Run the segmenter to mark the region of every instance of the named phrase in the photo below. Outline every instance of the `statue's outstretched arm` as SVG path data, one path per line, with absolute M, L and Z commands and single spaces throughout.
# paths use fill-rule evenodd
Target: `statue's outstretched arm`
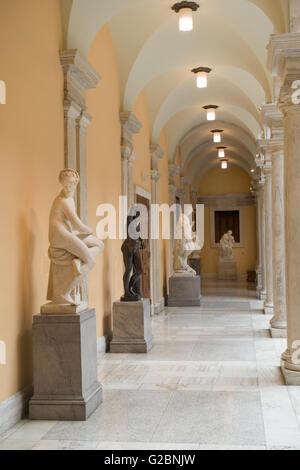
M 93 230 L 82 222 L 76 213 L 76 212 L 67 202 L 63 202 L 63 210 L 67 219 L 71 222 L 73 228 L 77 230 L 78 232 L 86 234 L 92 234 Z

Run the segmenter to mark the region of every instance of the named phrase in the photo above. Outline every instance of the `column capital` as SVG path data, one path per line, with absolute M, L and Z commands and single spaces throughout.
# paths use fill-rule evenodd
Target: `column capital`
M 272 174 L 272 161 L 273 160 L 269 159 L 267 161 L 266 159 L 264 166 L 263 171 L 266 178 L 270 177 Z
M 129 140 L 131 140 L 134 134 L 138 134 L 141 130 L 143 126 L 142 124 L 138 119 L 133 112 L 121 112 L 120 115 L 120 121 L 122 128 L 123 134 L 126 135 Z
M 101 79 L 100 75 L 96 71 L 82 55 L 77 49 L 60 50 L 60 60 L 64 75 L 64 81 L 65 99 L 68 101 L 75 101 L 84 110 L 86 109 L 85 94 L 88 89 L 95 88 Z
M 181 190 L 184 191 L 185 191 L 185 187 L 189 184 L 189 180 L 184 176 L 181 176 Z
M 173 164 L 169 164 L 168 166 L 169 178 L 170 184 L 173 185 L 175 184 L 174 181 L 175 176 L 180 173 L 180 169 L 177 165 Z
M 164 150 L 163 150 L 159 144 L 150 144 L 151 166 L 152 165 L 152 170 L 158 170 L 158 160 L 163 158 L 165 154 Z
M 290 31 L 293 32 L 300 32 L 300 5 L 298 0 L 291 0 L 289 1 L 290 19 Z
M 155 170 L 151 170 L 150 175 L 151 173 L 151 180 L 155 182 L 158 182 L 160 178 L 160 174 L 159 171 Z
M 79 117 L 82 111 L 82 108 L 74 101 L 69 101 L 65 100 L 64 103 L 64 117 L 68 119 L 70 119 L 76 121 Z
M 176 186 L 172 184 L 169 184 L 169 195 L 170 201 L 171 203 L 175 202 L 175 198 L 177 190 Z
M 90 115 L 85 111 L 83 111 L 81 115 L 81 116 L 78 117 L 77 121 L 80 128 L 82 130 L 86 131 L 87 127 L 91 124 L 92 120 L 92 116 Z
M 266 104 L 262 105 L 261 110 L 261 116 L 265 129 L 265 139 L 284 139 L 284 134 L 283 115 L 275 102 L 270 104 Z
M 268 67 L 271 72 L 273 77 L 276 77 L 279 81 L 278 90 L 275 92 L 279 95 L 274 98 L 278 99 L 278 106 L 283 113 L 285 113 L 292 107 L 299 107 L 299 104 L 295 103 L 293 98 L 295 90 L 293 83 L 298 80 L 300 80 L 300 32 L 293 32 L 285 34 L 272 34 L 268 48 Z

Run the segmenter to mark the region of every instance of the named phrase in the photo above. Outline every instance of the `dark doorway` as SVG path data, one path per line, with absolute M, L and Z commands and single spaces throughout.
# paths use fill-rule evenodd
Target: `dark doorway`
M 236 243 L 240 243 L 240 228 L 239 211 L 237 210 L 235 211 L 215 211 L 215 243 L 219 243 L 223 235 L 230 230 L 232 231 Z
M 141 256 L 143 273 L 141 279 L 141 290 L 142 298 L 150 298 L 151 296 L 150 280 L 151 266 L 150 260 L 151 256 L 150 247 L 150 204 L 149 200 L 139 195 L 136 195 L 136 200 L 137 204 L 142 204 L 147 208 L 148 214 L 148 239 L 142 240 L 144 241 L 145 249 L 140 251 Z

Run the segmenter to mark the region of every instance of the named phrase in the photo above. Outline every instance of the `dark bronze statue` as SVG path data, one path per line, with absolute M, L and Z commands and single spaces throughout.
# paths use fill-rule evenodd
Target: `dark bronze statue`
M 127 218 L 127 238 L 123 243 L 121 249 L 123 254 L 123 258 L 125 266 L 125 272 L 123 277 L 124 289 L 124 295 L 121 299 L 121 301 L 128 302 L 137 301 L 141 300 L 140 278 L 142 274 L 142 265 L 140 253 L 140 249 L 145 249 L 144 244 L 141 238 L 135 239 L 131 237 L 129 231 L 129 227 L 132 222 L 137 220 L 140 216 L 139 211 L 134 215 L 129 215 Z

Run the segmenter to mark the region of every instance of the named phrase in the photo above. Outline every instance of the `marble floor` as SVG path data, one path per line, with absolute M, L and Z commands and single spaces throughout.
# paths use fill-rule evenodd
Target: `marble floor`
M 104 402 L 87 422 L 31 422 L 25 419 L 4 435 L 0 441 L 0 449 L 99 449 L 110 450 L 123 449 L 130 450 L 149 449 L 153 450 L 192 449 L 300 449 L 300 387 L 285 387 L 279 367 L 280 354 L 285 348 L 285 339 L 271 339 L 268 331 L 270 317 L 263 315 L 260 302 L 256 300 L 255 291 L 244 283 L 206 281 L 203 286 L 203 302 L 201 308 L 167 308 L 164 313 L 153 318 L 153 330 L 156 344 L 149 354 L 99 354 L 99 378 L 104 388 Z

